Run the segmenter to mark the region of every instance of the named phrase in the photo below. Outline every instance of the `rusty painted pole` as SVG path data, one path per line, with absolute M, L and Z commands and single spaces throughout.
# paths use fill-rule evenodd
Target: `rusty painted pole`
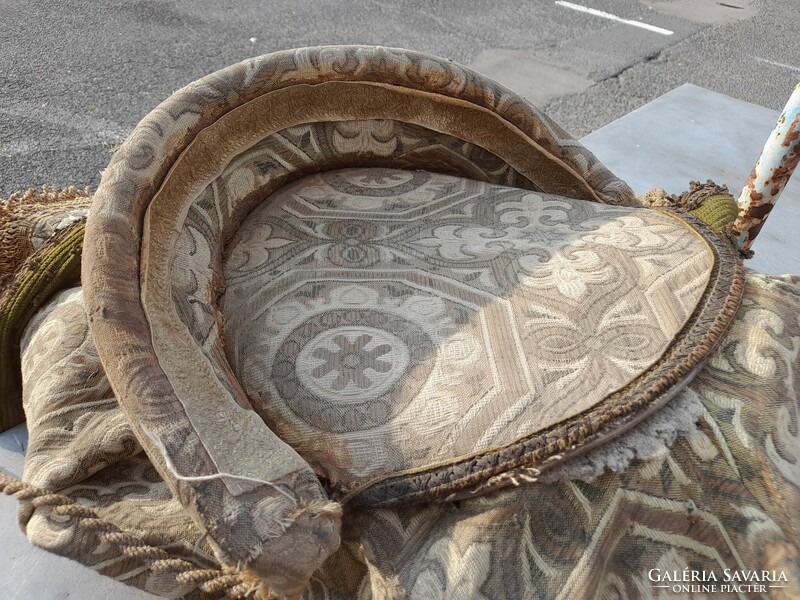
M 760 231 L 770 212 L 800 160 L 800 84 L 798 84 L 790 98 L 751 173 L 738 199 L 739 215 L 733 227 L 738 237 L 738 244 L 741 249 L 747 251 Z

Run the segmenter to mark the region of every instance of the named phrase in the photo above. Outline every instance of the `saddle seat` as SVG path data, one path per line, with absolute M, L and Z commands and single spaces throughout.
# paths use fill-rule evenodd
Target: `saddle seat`
M 336 497 L 376 504 L 435 496 L 458 496 L 458 491 L 499 485 L 512 479 L 515 467 L 536 465 L 535 473 L 625 429 L 662 404 L 686 383 L 699 363 L 688 354 L 714 342 L 706 324 L 721 308 L 712 298 L 732 282 L 719 277 L 721 244 L 699 225 L 666 211 L 608 205 L 430 172 L 380 168 L 352 168 L 311 175 L 272 194 L 244 220 L 227 251 L 223 269 L 227 288 L 220 301 L 227 358 L 253 407 L 274 432 L 306 459 Z M 203 259 L 197 222 L 185 227 L 178 247 Z M 174 293 L 191 297 L 193 277 Z M 186 314 L 190 329 L 197 322 Z M 231 178 L 247 179 L 240 171 Z

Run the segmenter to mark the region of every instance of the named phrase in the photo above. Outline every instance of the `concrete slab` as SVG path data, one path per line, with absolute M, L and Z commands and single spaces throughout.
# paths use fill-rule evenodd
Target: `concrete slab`
M 581 141 L 613 172 L 632 186 L 638 194 L 655 187 L 662 187 L 670 193 L 679 193 L 687 189 L 690 181 L 712 179 L 718 184 L 725 184 L 737 197 L 779 116 L 777 112 L 686 83 L 635 111 L 584 137 Z M 753 246 L 756 256 L 745 263 L 750 268 L 770 274 L 800 274 L 800 239 L 797 234 L 800 229 L 800 172 L 790 182 Z

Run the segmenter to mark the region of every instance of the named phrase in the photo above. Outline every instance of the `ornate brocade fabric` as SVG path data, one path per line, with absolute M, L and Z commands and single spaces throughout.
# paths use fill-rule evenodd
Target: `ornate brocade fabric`
M 594 480 L 529 484 L 469 501 L 402 508 L 345 510 L 343 545 L 312 578 L 305 600 L 489 599 L 510 600 L 545 598 L 674 598 L 648 580 L 648 570 L 704 569 L 721 575 L 723 569 L 785 570 L 788 587 L 771 591 L 771 598 L 788 600 L 800 594 L 800 560 L 796 527 L 800 506 L 800 438 L 796 432 L 800 409 L 800 279 L 749 274 L 741 314 L 710 363 L 690 386 L 705 407 L 697 432 L 677 440 L 667 452 L 646 462 L 636 462 L 622 473 L 607 473 Z M 30 441 L 26 468 L 36 483 L 66 493 L 174 555 L 186 557 L 202 566 L 214 563 L 209 550 L 197 545 L 201 535 L 141 452 L 97 364 L 92 339 L 83 320 L 80 289 L 61 293 L 29 326 L 23 348 Z M 77 527 L 74 519 L 48 516 L 48 510 L 27 508 L 19 514 L 32 542 L 136 586 L 172 598 L 191 591 L 168 577 L 144 570 L 137 559 L 116 554 L 114 546 L 95 551 L 91 532 Z M 737 595 L 694 593 L 688 598 L 733 598 Z M 209 597 L 196 591 L 188 597 Z
M 629 382 L 659 359 L 696 307 L 708 283 L 714 258 L 702 238 L 673 217 L 653 210 L 603 205 L 427 172 L 372 168 L 332 171 L 308 177 L 275 193 L 243 222 L 229 248 L 225 265 L 226 290 L 220 304 L 225 317 L 224 338 L 231 366 L 260 416 L 324 477 L 344 489 L 380 476 L 500 448 L 588 409 Z M 184 227 L 182 255 L 195 257 L 197 264 L 183 263 L 184 281 L 206 269 L 209 252 L 196 219 Z M 193 306 L 203 308 L 203 292 L 186 286 L 175 291 L 193 298 Z
M 751 275 L 740 311 L 741 262 L 729 245 L 692 217 L 642 208 L 630 189 L 557 125 L 510 91 L 451 61 L 400 49 L 321 46 L 245 60 L 179 90 L 144 119 L 113 157 L 92 206 L 82 250 L 82 288 L 60 293 L 29 323 L 21 345 L 23 389 L 30 439 L 25 478 L 38 486 L 64 493 L 141 542 L 202 567 L 243 568 L 273 589 L 312 600 L 659 598 L 647 578 L 649 569 L 784 569 L 798 595 L 798 369 L 800 281 Z M 538 453 L 553 462 L 635 424 L 696 374 L 691 386 L 703 408 L 699 429 L 652 458 L 590 481 L 537 481 L 501 490 L 488 486 L 497 477 L 519 484 L 512 469 Z M 163 597 L 215 597 L 105 540 L 73 517 L 24 501 L 19 519 L 33 543 Z M 380 489 L 375 498 L 407 498 L 390 476 L 411 471 L 417 488 L 487 484 L 479 498 L 368 508 L 347 499 L 350 489 Z M 724 334 L 713 360 L 698 376 L 697 371 Z

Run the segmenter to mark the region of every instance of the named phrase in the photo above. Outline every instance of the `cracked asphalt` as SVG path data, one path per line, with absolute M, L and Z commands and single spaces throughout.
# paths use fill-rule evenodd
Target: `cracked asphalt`
M 520 1 L 395 0 L 272 0 L 263 2 L 223 0 L 113 0 L 101 3 L 88 0 L 42 1 L 0 0 L 0 197 L 38 184 L 96 186 L 109 157 L 140 119 L 170 93 L 194 79 L 248 57 L 290 47 L 338 43 L 362 43 L 406 47 L 437 54 L 475 67 L 526 96 L 579 138 L 686 82 L 773 109 L 780 109 L 800 76 L 800 47 L 795 0 L 662 0 L 654 3 L 635 0 L 575 0 L 577 4 L 674 32 L 669 36 L 569 8 L 550 0 Z

